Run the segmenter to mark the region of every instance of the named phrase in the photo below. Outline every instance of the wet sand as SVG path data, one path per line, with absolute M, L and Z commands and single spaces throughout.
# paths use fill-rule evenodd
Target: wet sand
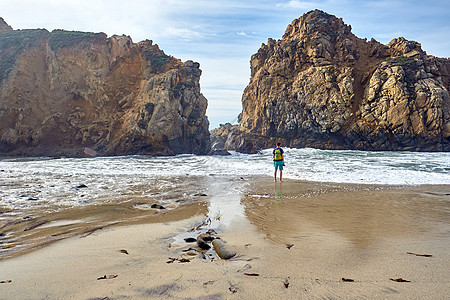
M 273 183 L 270 178 L 254 178 L 241 181 L 217 180 L 211 181 L 204 204 L 181 206 L 150 224 L 148 220 L 135 225 L 112 226 L 84 235 L 62 240 L 27 254 L 0 261 L 0 285 L 0 299 L 241 299 L 445 299 L 450 293 L 450 252 L 450 185 L 431 186 L 393 187 L 312 183 L 288 180 L 282 183 Z M 230 260 L 220 260 L 212 249 L 203 255 L 194 243 L 183 242 L 185 237 L 193 237 L 212 228 L 238 254 Z M 389 279 L 401 278 L 411 282 L 396 282 Z M 343 282 L 342 278 L 353 279 L 353 282 Z M 241 196 L 237 190 L 246 190 Z M 433 256 L 415 256 L 427 253 Z

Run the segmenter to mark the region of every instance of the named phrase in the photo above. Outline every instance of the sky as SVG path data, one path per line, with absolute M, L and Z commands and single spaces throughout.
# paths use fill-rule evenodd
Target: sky
M 417 1 L 413 0 L 361 0 L 357 1 L 343 0 L 248 0 L 54 0 L 0 0 L 0 16 L 15 29 L 45 28 L 50 31 L 60 29 L 93 32 L 105 32 L 108 36 L 125 34 L 137 42 L 147 39 L 152 40 L 166 53 L 184 61 L 191 60 L 199 62 L 202 70 L 201 91 L 208 100 L 207 114 L 211 130 L 226 122 L 235 123 L 241 110 L 242 94 L 250 79 L 250 57 L 270 38 L 281 39 L 288 24 L 310 10 L 319 9 L 343 19 L 345 23 L 352 26 L 352 32 L 360 38 L 375 39 L 380 42 L 386 44 L 393 39 L 401 36 L 419 42 L 428 54 L 440 57 L 450 57 L 450 1 L 444 0 Z

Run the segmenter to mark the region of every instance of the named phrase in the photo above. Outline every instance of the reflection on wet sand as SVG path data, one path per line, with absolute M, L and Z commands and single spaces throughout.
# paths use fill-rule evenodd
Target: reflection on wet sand
M 93 233 L 98 230 L 117 225 L 125 225 L 169 222 L 186 219 L 199 214 L 206 214 L 207 206 L 202 202 L 183 205 L 174 210 L 160 210 L 156 209 L 148 210 L 136 209 L 132 203 L 128 203 L 90 206 L 79 208 L 68 209 L 59 212 L 12 221 L 1 226 L 1 231 L 4 232 L 0 242 L 0 259 L 8 258 L 19 254 L 23 254 L 56 241 L 71 237 L 78 236 L 84 237 Z
M 200 214 L 206 215 L 208 197 L 196 196 L 210 186 L 205 177 L 178 177 L 170 179 L 156 179 L 146 184 L 139 183 L 128 190 L 117 191 L 92 184 L 82 190 L 84 205 L 66 206 L 60 203 L 65 203 L 64 196 L 56 190 L 50 197 L 54 201 L 39 201 L 16 207 L 0 207 L 0 260 L 31 251 L 56 241 L 75 236 L 85 236 L 103 228 L 120 225 L 166 222 L 181 220 Z M 62 199 L 60 202 L 54 199 Z
M 233 223 L 241 221 L 245 219 L 245 214 L 244 207 L 241 202 L 242 195 L 248 182 L 240 178 L 231 179 L 210 177 L 205 180 L 207 199 L 207 212 L 205 218 L 201 224 L 188 232 L 181 233 L 174 237 L 172 245 L 185 245 L 184 238 L 195 238 L 200 234 L 207 232 L 210 229 L 219 234 L 224 233 Z
M 372 186 L 328 184 L 297 182 L 283 182 L 270 187 L 262 184 L 257 185 L 258 194 L 244 197 L 243 202 L 246 207 L 246 215 L 251 222 L 271 240 L 278 243 L 290 243 L 294 242 L 321 243 L 328 245 L 340 244 L 360 248 L 368 247 L 388 238 L 413 236 L 423 231 L 428 226 L 432 225 L 436 234 L 441 234 L 450 224 L 449 212 L 450 208 L 450 198 L 447 194 L 449 186 L 436 186 L 422 187 L 418 191 L 414 187 L 404 188 Z M 424 189 L 430 192 L 423 192 Z
M 0 260 L 31 251 L 56 241 L 75 236 L 87 236 L 98 230 L 113 226 L 152 223 L 161 223 L 187 219 L 202 214 L 208 222 L 208 226 L 203 226 L 196 234 L 211 229 L 221 232 L 237 218 L 244 218 L 244 209 L 240 202 L 243 189 L 246 182 L 239 178 L 233 179 L 217 178 L 213 177 L 176 177 L 176 184 L 164 186 L 159 184 L 160 188 L 155 192 L 148 193 L 148 187 L 142 186 L 134 191 L 135 196 L 131 195 L 127 198 L 111 195 L 110 203 L 101 202 L 96 205 L 89 205 L 64 209 L 48 206 L 44 210 L 40 207 L 30 210 L 26 216 L 18 215 L 12 215 L 8 217 L 0 211 L 0 241 Z M 174 236 L 175 242 L 184 243 L 184 238 L 194 234 L 190 232 Z

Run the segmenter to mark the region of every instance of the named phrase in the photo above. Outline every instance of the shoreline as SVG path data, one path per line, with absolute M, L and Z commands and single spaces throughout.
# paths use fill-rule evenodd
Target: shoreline
M 282 183 L 269 182 L 269 176 L 242 180 L 216 180 L 209 183 L 207 206 L 189 214 L 178 208 L 179 219 L 161 216 L 159 223 L 116 226 L 96 231 L 87 236 L 68 238 L 32 252 L 0 261 L 0 281 L 12 281 L 0 284 L 0 299 L 59 298 L 89 299 L 100 298 L 117 299 L 176 298 L 223 299 L 280 298 L 289 299 L 346 298 L 444 299 L 450 292 L 447 282 L 450 267 L 449 238 L 450 185 L 398 186 L 355 185 L 296 181 L 288 179 Z M 215 229 L 218 234 L 237 255 L 230 260 L 221 260 L 211 249 L 203 256 L 196 248 L 195 243 L 184 243 L 184 237 L 193 237 L 209 229 Z M 178 259 L 169 264 L 170 258 L 188 258 L 189 262 L 181 263 Z M 394 282 L 389 279 L 402 278 L 412 282 Z M 343 282 L 342 278 L 353 279 L 355 282 Z M 428 253 L 431 257 L 415 256 Z

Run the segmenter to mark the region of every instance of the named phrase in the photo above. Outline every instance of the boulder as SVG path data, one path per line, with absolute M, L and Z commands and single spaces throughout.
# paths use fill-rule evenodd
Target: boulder
M 343 20 L 319 10 L 314 10 L 293 21 L 288 27 L 280 40 L 269 39 L 250 59 L 251 79 L 242 96 L 242 112 L 239 118 L 239 125 L 225 124 L 211 132 L 212 142 L 215 147 L 249 153 L 254 153 L 263 148 L 273 147 L 275 141 L 280 140 L 285 146 L 330 149 L 447 151 L 450 151 L 449 133 L 450 111 L 450 59 L 428 56 L 419 43 L 399 37 L 384 45 L 373 39 L 369 41 L 357 37 L 351 31 L 351 26 L 345 24 Z

